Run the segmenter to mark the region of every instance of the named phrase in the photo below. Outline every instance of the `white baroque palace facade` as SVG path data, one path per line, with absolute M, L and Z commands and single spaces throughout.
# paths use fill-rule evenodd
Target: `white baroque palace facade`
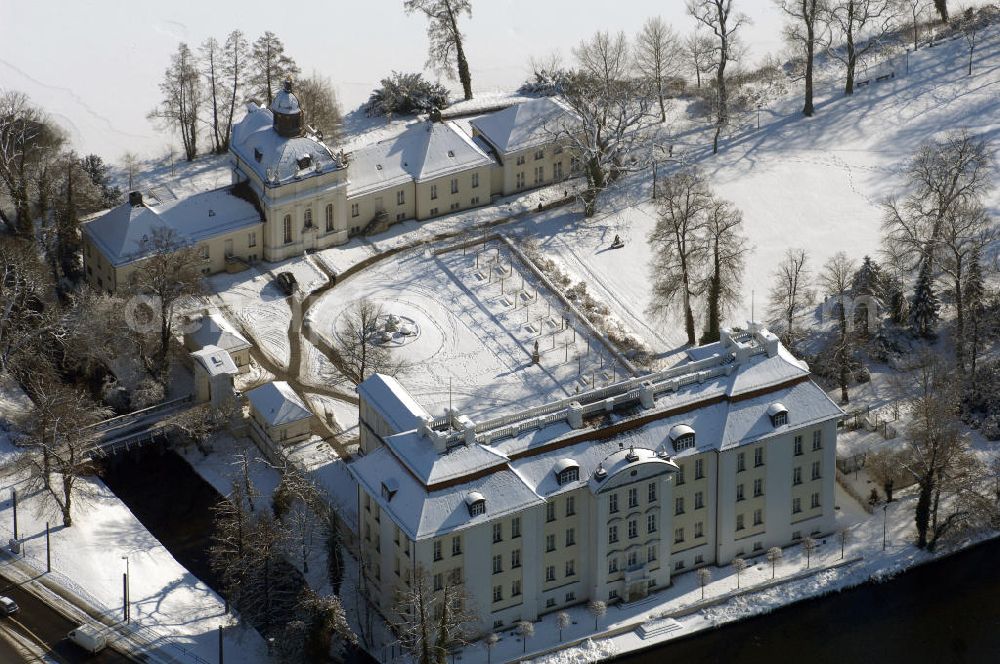
M 489 421 L 476 422 L 456 413 L 434 420 L 393 378 L 376 375 L 360 385 L 362 457 L 348 466 L 359 483 L 358 526 L 363 566 L 372 599 L 390 619 L 402 592 L 421 575 L 433 590 L 460 583 L 485 632 L 589 600 L 634 601 L 670 584 L 672 575 L 704 565 L 726 565 L 736 556 L 753 556 L 811 535 L 828 533 L 833 527 L 836 434 L 842 412 L 810 378 L 807 365 L 791 356 L 771 333 L 756 323 L 746 331 L 724 331 L 722 341 L 690 350 L 688 360 L 673 368 Z

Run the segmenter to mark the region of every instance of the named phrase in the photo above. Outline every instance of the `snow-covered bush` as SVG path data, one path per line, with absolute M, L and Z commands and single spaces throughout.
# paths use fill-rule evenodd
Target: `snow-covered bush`
M 524 81 L 518 89 L 518 94 L 527 95 L 552 96 L 561 94 L 568 79 L 568 72 L 560 68 L 553 68 L 541 67 L 535 69 L 530 78 Z
M 381 80 L 380 86 L 372 92 L 366 105 L 366 111 L 369 115 L 378 116 L 389 114 L 412 114 L 445 108 L 448 104 L 448 92 L 442 84 L 429 82 L 419 73 L 407 73 L 393 72 L 391 76 Z

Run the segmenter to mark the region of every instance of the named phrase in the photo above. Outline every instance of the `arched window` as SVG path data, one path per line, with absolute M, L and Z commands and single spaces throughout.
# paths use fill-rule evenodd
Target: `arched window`
M 788 421 L 788 411 L 786 407 L 779 402 L 777 402 L 770 405 L 767 410 L 767 413 L 771 420 L 773 426 L 775 427 L 787 425 Z
M 485 514 L 485 498 L 481 493 L 474 491 L 468 494 L 465 500 L 470 516 L 473 517 Z
M 678 424 L 671 428 L 669 436 L 675 452 L 695 447 L 695 430 L 690 426 L 682 424 Z
M 325 215 L 326 231 L 331 233 L 334 229 L 334 218 L 333 207 L 332 203 L 326 205 L 325 211 Z
M 283 222 L 283 243 L 288 244 L 292 242 L 292 218 L 290 214 L 285 214 Z
M 304 228 L 311 228 L 313 224 L 312 212 L 311 208 L 306 208 L 304 212 Z
M 579 480 L 579 466 L 573 459 L 563 458 L 558 461 L 553 469 L 556 476 L 558 484 L 560 485 Z

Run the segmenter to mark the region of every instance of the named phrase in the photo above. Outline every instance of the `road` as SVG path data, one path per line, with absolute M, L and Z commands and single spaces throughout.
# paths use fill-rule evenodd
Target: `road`
M 21 609 L 12 616 L 0 618 L 0 629 L 13 631 L 20 635 L 22 640 L 27 640 L 37 645 L 52 660 L 60 664 L 93 663 L 116 663 L 128 664 L 133 660 L 109 648 L 96 655 L 87 654 L 66 638 L 66 634 L 77 625 L 33 595 L 4 577 L 0 577 L 0 595 L 6 595 L 15 600 Z M 0 639 L 0 662 L 21 662 L 32 661 L 25 659 Z

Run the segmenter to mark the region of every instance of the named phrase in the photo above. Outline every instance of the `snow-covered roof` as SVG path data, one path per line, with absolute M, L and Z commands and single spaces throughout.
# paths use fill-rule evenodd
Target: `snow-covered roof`
M 287 114 L 292 114 L 301 112 L 301 108 L 297 97 L 292 93 L 290 89 L 284 88 L 276 93 L 270 106 L 270 111 Z
M 469 136 L 452 122 L 439 123 L 427 122 L 410 125 L 398 135 L 353 152 L 349 160 L 348 196 L 361 195 L 372 191 L 398 186 L 412 180 L 420 182 L 446 176 L 471 168 L 494 164 L 490 156 Z
M 577 125 L 579 118 L 556 99 L 545 97 L 524 102 L 494 113 L 482 116 L 471 121 L 471 125 L 491 143 L 502 154 L 519 151 L 547 143 L 552 142 L 554 134 Z
M 153 237 L 154 231 L 173 231 L 177 242 L 193 243 L 238 229 L 262 223 L 261 215 L 256 206 L 235 193 L 232 185 L 157 206 L 133 205 L 127 201 L 83 225 L 83 231 L 98 247 L 109 262 L 117 267 L 143 258 L 146 254 L 143 248 Z
M 430 418 L 429 413 L 421 406 L 413 398 L 392 376 L 376 373 L 358 385 L 356 389 L 360 398 L 365 399 L 395 431 L 400 432 L 416 429 L 426 418 Z
M 775 402 L 770 405 L 767 410 L 767 414 L 772 417 L 780 413 L 787 413 L 788 409 L 780 402 Z
M 282 137 L 273 127 L 273 112 L 250 101 L 247 106 L 247 113 L 233 128 L 230 150 L 238 157 L 240 165 L 250 169 L 262 180 L 270 185 L 278 185 L 342 168 L 342 164 L 329 147 L 313 135 L 290 137 Z M 300 166 L 304 157 L 309 157 L 308 164 Z
M 226 320 L 216 311 L 203 316 L 191 324 L 195 329 L 185 334 L 185 341 L 190 348 L 200 349 L 209 346 L 216 346 L 230 352 L 244 350 L 251 347 L 250 342 L 238 332 L 232 328 Z
M 253 389 L 246 393 L 253 409 L 271 426 L 279 426 L 288 424 L 312 417 L 312 413 L 292 388 L 285 381 L 274 381 Z
M 203 348 L 195 352 L 191 353 L 191 357 L 207 372 L 209 376 L 237 374 L 239 371 L 232 358 L 229 352 L 217 346 L 212 345 L 208 345 Z

